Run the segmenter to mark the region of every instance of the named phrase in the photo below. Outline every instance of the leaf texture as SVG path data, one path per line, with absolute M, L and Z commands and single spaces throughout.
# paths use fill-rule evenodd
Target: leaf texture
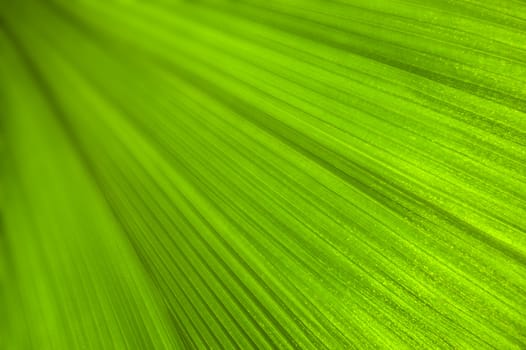
M 248 349 L 252 348 L 351 349 L 525 349 L 526 341 L 526 4 L 516 0 L 363 0 L 42 1 L 0 1 L 0 327 L 0 349 Z

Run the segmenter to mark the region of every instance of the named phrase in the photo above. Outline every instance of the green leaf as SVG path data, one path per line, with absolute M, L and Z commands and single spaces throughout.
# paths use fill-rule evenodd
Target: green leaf
M 0 349 L 229 349 L 234 348 L 371 349 L 524 349 L 526 343 L 526 4 L 516 0 L 377 0 L 107 1 L 0 1 L 0 319 Z

